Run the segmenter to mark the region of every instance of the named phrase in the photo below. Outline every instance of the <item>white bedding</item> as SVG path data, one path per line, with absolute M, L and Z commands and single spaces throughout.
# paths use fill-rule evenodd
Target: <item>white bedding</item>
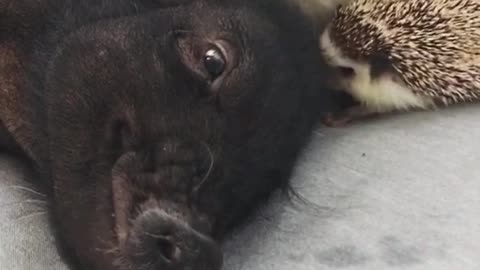
M 480 269 L 480 127 L 478 123 L 480 108 L 472 107 L 425 113 L 412 113 L 361 123 L 342 129 L 322 129 L 316 133 L 311 144 L 299 162 L 292 182 L 297 191 L 313 204 L 292 206 L 283 196 L 277 196 L 245 227 L 240 229 L 225 245 L 227 270 L 251 269 L 256 270 L 332 270 L 336 269 L 357 270 L 476 270 Z M 26 176 L 22 168 L 1 157 L 0 182 L 0 269 L 19 270 L 66 270 L 53 246 L 53 240 L 46 223 L 46 216 L 37 213 L 43 208 L 25 200 L 42 199 L 38 196 L 26 196 L 27 192 L 11 186 L 26 185 L 21 179 Z

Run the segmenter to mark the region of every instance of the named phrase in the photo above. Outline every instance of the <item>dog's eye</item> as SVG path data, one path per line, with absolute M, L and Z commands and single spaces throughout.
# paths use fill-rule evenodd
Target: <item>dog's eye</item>
M 219 48 L 214 47 L 207 50 L 204 55 L 203 64 L 206 70 L 209 74 L 211 80 L 215 80 L 217 78 L 222 75 L 225 70 L 226 66 L 226 61 L 224 56 L 222 52 Z
M 194 77 L 202 83 L 209 94 L 216 93 L 220 90 L 224 81 L 229 79 L 228 76 L 237 65 L 237 51 L 233 41 L 225 39 L 208 40 L 188 32 L 179 31 L 175 36 L 176 48 L 181 62 Z

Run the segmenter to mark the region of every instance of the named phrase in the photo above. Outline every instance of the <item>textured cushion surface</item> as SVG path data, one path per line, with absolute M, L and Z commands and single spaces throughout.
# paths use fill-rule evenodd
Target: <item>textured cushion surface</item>
M 307 200 L 308 204 L 292 203 L 278 194 L 245 226 L 239 229 L 226 244 L 226 270 L 248 269 L 257 270 L 305 270 L 309 269 L 386 270 L 400 269 L 417 270 L 476 270 L 480 269 L 480 139 L 480 108 L 471 106 L 433 112 L 414 113 L 385 117 L 339 129 L 319 129 L 298 163 L 292 182 L 293 186 Z M 22 168 L 3 157 L 0 161 L 0 269 L 23 270 L 66 270 L 53 246 L 53 239 L 46 223 L 46 216 L 38 213 L 44 210 L 37 197 L 17 186 L 25 186 Z

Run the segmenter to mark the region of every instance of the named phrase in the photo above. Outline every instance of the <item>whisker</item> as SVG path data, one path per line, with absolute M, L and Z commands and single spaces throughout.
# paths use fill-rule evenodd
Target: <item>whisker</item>
M 19 190 L 26 191 L 39 196 L 44 197 L 48 197 L 44 194 L 27 187 L 23 186 L 16 185 L 12 185 L 12 186 L 7 187 L 9 188 Z
M 17 221 L 21 221 L 26 219 L 35 217 L 40 216 L 46 215 L 47 213 L 47 211 L 42 211 L 44 212 L 37 212 L 22 216 L 19 217 L 14 220 Z
M 116 247 L 111 247 L 113 248 L 97 248 L 95 249 L 96 251 L 104 253 L 105 255 L 114 254 L 118 254 L 120 251 L 120 249 Z
M 156 239 L 164 239 L 167 237 L 165 236 L 160 235 L 149 233 L 150 232 L 145 232 L 143 233 L 147 236 L 149 236 Z
M 106 248 L 96 248 L 95 250 L 103 253 L 107 255 L 110 254 L 117 254 L 121 251 L 119 247 L 115 246 L 115 244 L 110 241 L 107 241 L 100 237 L 98 237 L 98 240 L 106 246 Z
M 111 241 L 104 240 L 100 235 L 97 239 L 103 244 L 107 245 L 108 246 L 113 246 L 113 243 L 112 245 Z
M 17 205 L 26 204 L 41 204 L 45 205 L 49 203 L 47 201 L 39 200 L 25 200 L 23 201 L 19 201 L 6 203 L 4 204 L 0 204 L 0 208 L 5 207 Z
M 215 162 L 215 158 L 213 153 L 211 149 L 206 142 L 202 141 L 202 143 L 208 152 L 210 159 L 210 165 L 208 170 L 203 178 L 195 188 L 195 192 L 197 192 L 205 183 L 210 176 L 214 166 Z

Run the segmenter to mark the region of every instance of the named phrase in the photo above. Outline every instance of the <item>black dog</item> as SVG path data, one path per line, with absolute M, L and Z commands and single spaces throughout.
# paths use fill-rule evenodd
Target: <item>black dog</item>
M 39 0 L 0 0 L 0 121 L 0 147 L 24 155 L 32 161 L 51 195 L 53 216 L 60 238 L 83 270 L 152 270 L 221 269 L 222 257 L 217 242 L 276 188 L 285 187 L 294 161 L 321 112 L 326 109 L 327 93 L 323 88 L 324 74 L 313 29 L 297 9 L 279 0 L 248 1 L 240 0 Z

